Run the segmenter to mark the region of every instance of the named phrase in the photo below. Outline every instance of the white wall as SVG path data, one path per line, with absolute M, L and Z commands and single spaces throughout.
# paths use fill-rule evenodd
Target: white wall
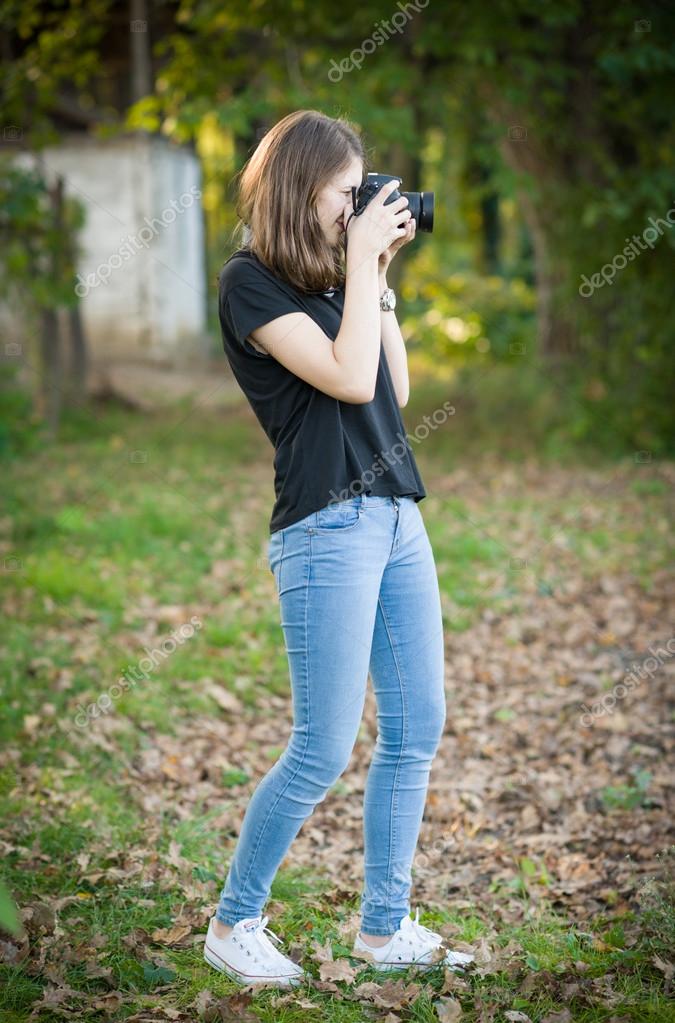
M 206 276 L 204 236 L 200 194 L 201 178 L 199 162 L 192 152 L 160 138 L 137 135 L 103 142 L 77 135 L 64 137 L 58 146 L 44 150 L 44 163 L 49 179 L 57 172 L 64 175 L 66 194 L 79 198 L 84 204 L 87 220 L 80 234 L 81 254 L 78 265 L 82 315 L 93 361 L 105 363 L 128 359 L 179 364 L 194 354 L 208 354 L 209 342 L 206 332 Z M 32 159 L 25 154 L 20 159 L 23 164 Z

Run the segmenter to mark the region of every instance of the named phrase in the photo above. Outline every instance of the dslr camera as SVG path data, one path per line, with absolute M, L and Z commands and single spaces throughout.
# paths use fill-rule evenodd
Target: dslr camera
M 432 232 L 433 228 L 434 206 L 434 193 L 429 191 L 421 192 L 402 192 L 396 189 L 385 200 L 385 205 L 390 203 L 403 196 L 408 198 L 408 208 L 416 222 L 417 230 L 428 232 Z M 371 200 L 388 181 L 396 180 L 402 183 L 402 179 L 397 176 L 377 173 L 368 173 L 366 181 L 358 188 L 352 187 L 352 203 L 355 216 L 359 216 Z

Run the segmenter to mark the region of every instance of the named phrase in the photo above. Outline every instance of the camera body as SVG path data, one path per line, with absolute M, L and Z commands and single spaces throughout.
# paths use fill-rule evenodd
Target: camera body
M 423 192 L 401 192 L 396 188 L 385 201 L 385 205 L 403 196 L 408 199 L 408 208 L 416 222 L 417 230 L 428 232 L 432 232 L 433 228 L 434 208 L 434 193 L 429 191 Z M 366 207 L 370 201 L 387 182 L 395 180 L 402 184 L 402 180 L 399 176 L 375 173 L 367 173 L 367 180 L 357 189 L 352 186 L 352 203 L 355 217 L 360 215 Z

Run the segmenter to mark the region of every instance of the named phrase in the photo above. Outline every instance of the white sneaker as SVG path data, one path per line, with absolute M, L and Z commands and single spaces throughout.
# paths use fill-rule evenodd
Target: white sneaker
M 309 974 L 291 959 L 283 955 L 270 941 L 269 935 L 279 942 L 279 937 L 266 927 L 268 915 L 237 921 L 226 938 L 219 938 L 214 931 L 213 925 L 215 917 L 211 918 L 204 946 L 204 958 L 212 966 L 242 984 L 277 984 L 285 986 L 293 986 L 299 984 L 301 980 L 309 978 Z
M 431 969 L 437 966 L 449 967 L 455 972 L 461 971 L 466 964 L 474 961 L 474 955 L 448 950 L 444 958 L 434 954 L 434 950 L 440 948 L 443 943 L 443 936 L 419 923 L 419 906 L 414 918 L 409 914 L 402 918 L 398 929 L 386 944 L 380 947 L 375 947 L 367 944 L 358 932 L 353 946 L 354 951 L 371 953 L 372 957 L 371 965 L 378 971 L 387 971 L 395 969 L 406 969 L 413 964 L 423 970 Z

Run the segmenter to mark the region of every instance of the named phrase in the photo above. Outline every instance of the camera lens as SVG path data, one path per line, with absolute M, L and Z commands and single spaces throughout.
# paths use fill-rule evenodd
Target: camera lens
M 410 211 L 412 219 L 414 219 L 419 227 L 420 205 L 420 192 L 402 192 L 401 195 L 409 200 L 407 209 Z
M 418 230 L 432 233 L 433 227 L 434 201 L 434 192 L 401 192 L 400 194 L 408 198 L 408 208 L 416 222 Z
M 419 230 L 429 232 L 433 232 L 434 206 L 434 192 L 420 192 L 420 211 L 418 223 Z

